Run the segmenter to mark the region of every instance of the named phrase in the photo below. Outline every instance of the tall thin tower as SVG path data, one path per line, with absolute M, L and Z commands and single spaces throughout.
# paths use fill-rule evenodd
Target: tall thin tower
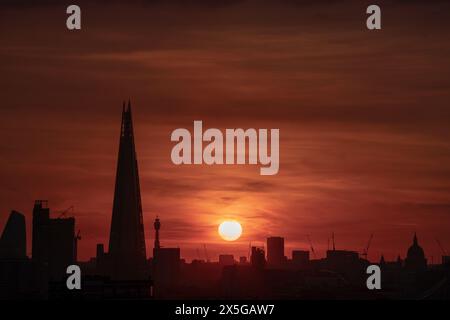
M 161 226 L 160 220 L 157 216 L 154 222 L 155 237 L 154 244 L 153 253 L 153 257 L 154 261 L 156 261 L 160 247 L 159 231 Z
M 146 273 L 146 252 L 139 180 L 138 168 L 134 140 L 131 109 L 130 101 L 126 110 L 124 102 L 123 107 L 119 149 L 117 167 L 112 217 L 109 245 L 109 255 L 111 263 L 112 278 L 128 280 L 144 278 Z
M 160 249 L 159 231 L 161 226 L 160 220 L 157 216 L 154 222 L 155 236 L 154 248 L 155 250 Z

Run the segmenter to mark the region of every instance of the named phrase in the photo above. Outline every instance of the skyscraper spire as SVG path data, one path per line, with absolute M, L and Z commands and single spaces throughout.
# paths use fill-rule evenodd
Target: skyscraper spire
M 142 210 L 137 159 L 135 150 L 130 101 L 127 110 L 123 109 L 117 168 L 111 227 L 109 245 L 109 251 L 112 267 L 112 274 L 114 278 L 127 280 L 144 278 L 146 263 L 146 254 Z

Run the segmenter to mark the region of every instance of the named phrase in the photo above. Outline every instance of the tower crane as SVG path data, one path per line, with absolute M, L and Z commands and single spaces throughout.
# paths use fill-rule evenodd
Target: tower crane
M 315 258 L 316 258 L 316 254 L 314 250 L 314 247 L 313 246 L 309 235 L 307 235 L 307 239 L 310 245 L 310 248 L 312 253 L 314 257 Z
M 72 210 L 73 212 L 74 207 L 72 204 L 71 206 L 64 210 L 60 212 L 59 217 L 58 215 L 57 219 L 62 219 L 60 218 L 65 217 L 68 212 Z
M 437 238 L 436 237 L 436 241 L 443 254 L 443 255 L 447 256 L 448 254 L 447 252 L 442 245 L 439 239 Z
M 364 248 L 363 253 L 361 254 L 367 261 L 368 253 L 373 237 L 373 234 L 371 234 L 368 241 L 366 248 Z

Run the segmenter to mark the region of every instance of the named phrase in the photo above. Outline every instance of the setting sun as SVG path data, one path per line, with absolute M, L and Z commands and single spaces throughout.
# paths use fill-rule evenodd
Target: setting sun
M 225 221 L 220 224 L 218 228 L 218 232 L 219 234 L 222 238 L 223 239 L 227 241 L 232 241 L 236 240 L 241 236 L 242 232 L 242 227 L 240 223 L 234 220 L 229 220 L 231 221 Z

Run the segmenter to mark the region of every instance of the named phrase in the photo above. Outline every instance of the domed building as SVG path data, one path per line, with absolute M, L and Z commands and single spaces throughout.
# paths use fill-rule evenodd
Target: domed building
M 419 247 L 417 236 L 418 235 L 414 234 L 413 243 L 410 247 L 407 252 L 407 256 L 405 260 L 405 268 L 411 271 L 421 271 L 426 270 L 427 266 L 427 261 L 425 257 L 424 251 L 420 245 Z

